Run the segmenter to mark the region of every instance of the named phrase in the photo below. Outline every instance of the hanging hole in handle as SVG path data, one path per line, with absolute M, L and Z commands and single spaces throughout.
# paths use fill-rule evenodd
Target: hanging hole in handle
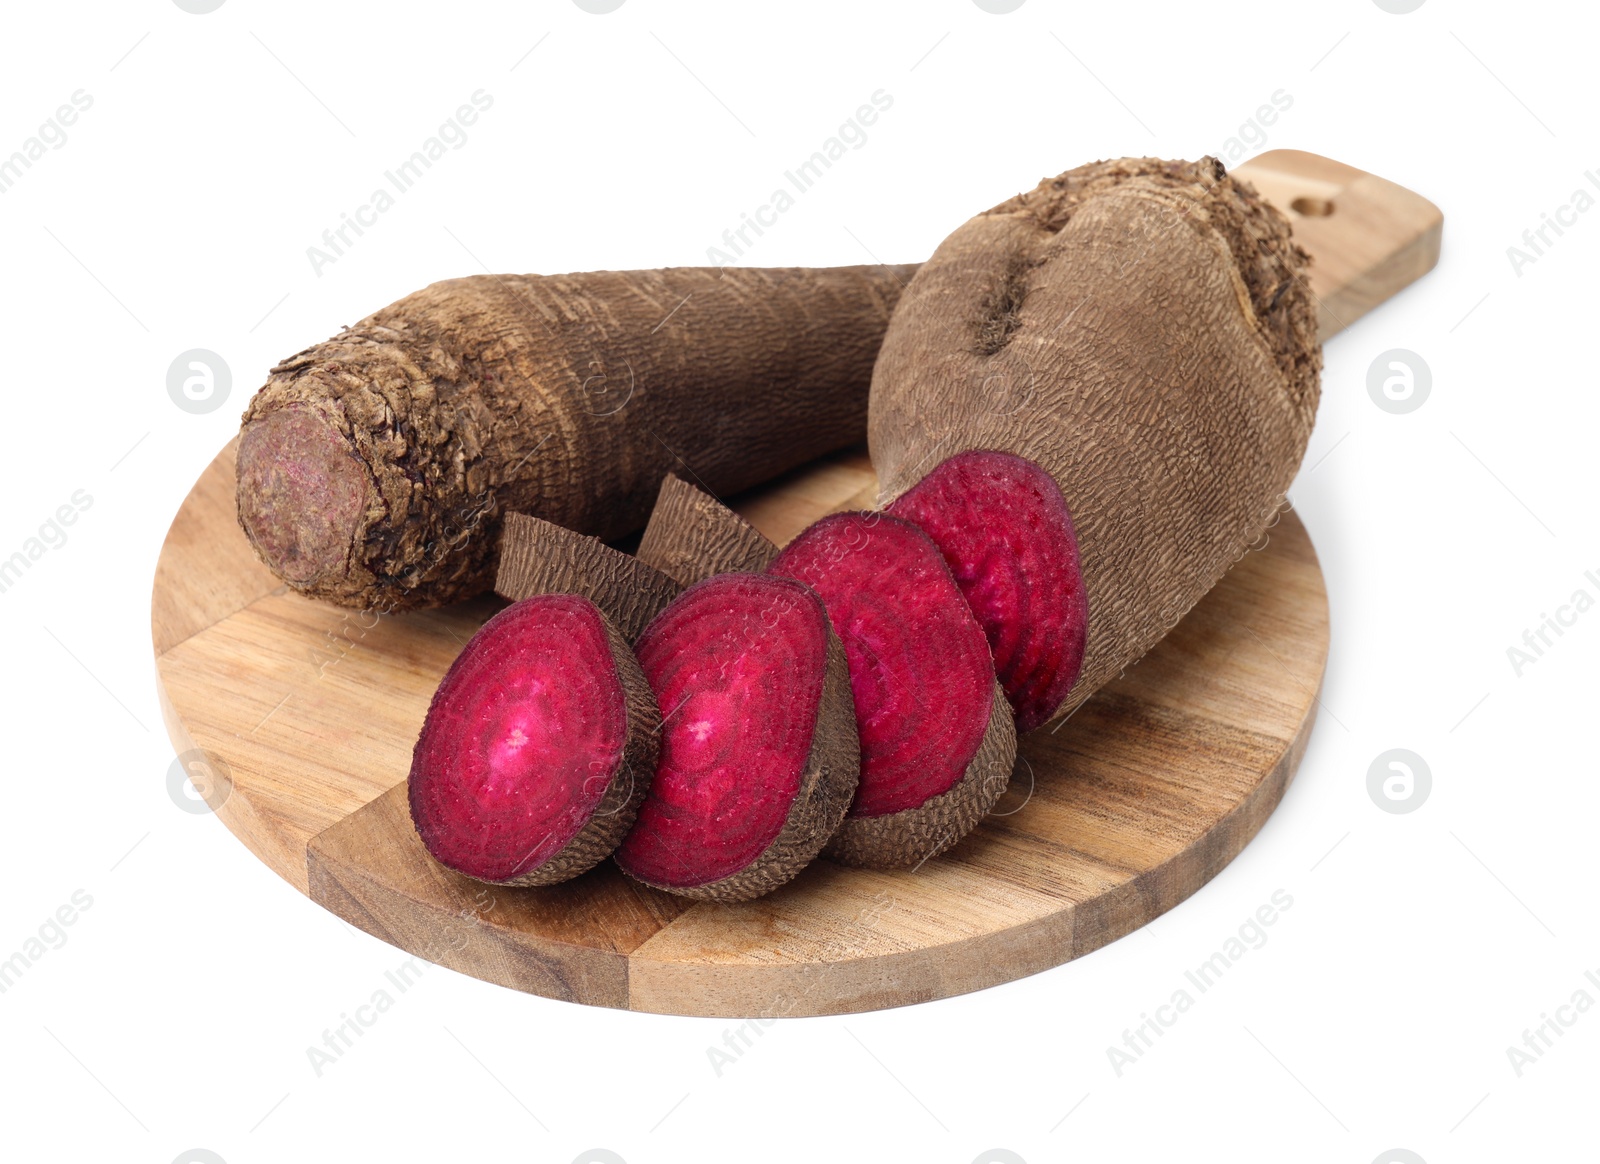
M 1307 217 L 1325 217 L 1331 215 L 1334 211 L 1334 203 L 1330 200 L 1316 197 L 1300 196 L 1290 202 L 1290 208 L 1298 214 Z

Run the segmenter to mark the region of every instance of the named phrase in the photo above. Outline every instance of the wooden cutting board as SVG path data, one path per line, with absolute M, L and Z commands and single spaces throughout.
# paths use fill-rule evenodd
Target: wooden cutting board
M 489 598 L 434 612 L 382 617 L 327 606 L 288 592 L 255 558 L 235 520 L 233 444 L 204 471 L 173 521 L 156 569 L 151 619 L 162 705 L 170 736 L 209 805 L 253 853 L 297 888 L 352 924 L 423 958 L 516 989 L 571 1001 L 665 1013 L 746 1017 L 842 1013 L 938 998 L 1008 981 L 1073 959 L 1132 931 L 1191 895 L 1242 850 L 1278 803 L 1308 742 L 1328 648 L 1327 601 L 1315 554 L 1298 517 L 1286 512 L 1263 547 L 1248 554 L 1154 651 L 1088 702 L 1057 732 L 1025 737 L 1010 790 L 981 826 L 954 849 L 912 873 L 850 870 L 820 859 L 779 892 L 739 906 L 694 903 L 630 883 L 609 863 L 565 885 L 528 890 L 479 885 L 442 868 L 425 853 L 409 822 L 404 783 L 412 746 L 436 683 L 469 637 L 503 603 Z M 1313 278 L 1326 338 L 1419 276 L 1437 261 L 1442 217 L 1429 201 L 1376 177 L 1311 154 L 1275 150 L 1237 169 L 1287 212 L 1316 263 Z M 876 482 L 863 451 L 828 457 L 732 503 L 780 544 L 826 511 L 869 505 Z

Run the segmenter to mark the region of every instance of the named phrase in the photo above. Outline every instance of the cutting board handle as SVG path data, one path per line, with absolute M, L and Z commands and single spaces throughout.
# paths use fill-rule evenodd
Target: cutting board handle
M 1312 254 L 1311 288 L 1319 303 L 1319 337 L 1325 341 L 1434 268 L 1440 255 L 1443 215 L 1430 200 L 1381 177 L 1312 153 L 1287 149 L 1268 151 L 1232 169 L 1290 218 L 1296 240 Z

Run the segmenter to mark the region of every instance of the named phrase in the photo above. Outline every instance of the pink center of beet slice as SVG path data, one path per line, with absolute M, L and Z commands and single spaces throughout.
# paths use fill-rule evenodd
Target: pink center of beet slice
M 985 736 L 994 701 L 994 671 L 984 636 L 933 543 L 915 524 L 880 514 L 846 513 L 825 518 L 808 528 L 777 557 L 770 570 L 805 581 L 821 595 L 847 655 L 861 747 L 861 777 L 851 816 L 873 817 L 913 808 L 949 790 L 961 779 Z
M 918 524 L 935 542 L 989 642 L 999 680 L 1014 710 L 1018 731 L 1028 731 L 1045 723 L 1063 702 L 1079 675 L 1086 647 L 1087 607 L 1077 542 L 1067 505 L 1055 480 L 1037 464 L 1008 453 L 977 450 L 947 459 L 889 507 L 889 512 Z
M 826 672 L 828 623 L 820 599 L 805 587 L 790 580 L 751 574 L 724 574 L 691 586 L 653 620 L 635 647 L 640 665 L 658 700 L 663 722 L 657 771 L 634 826 L 615 856 L 625 871 L 651 884 L 688 888 L 724 879 L 750 866 L 771 845 L 790 816 L 809 759 Z
M 563 848 L 588 822 L 620 767 L 627 734 L 626 699 L 604 624 L 597 609 L 585 599 L 568 595 L 545 595 L 522 600 L 496 615 L 475 635 L 447 673 L 436 694 L 414 752 L 409 789 L 413 819 L 428 850 L 443 864 L 480 880 L 503 881 L 533 870 Z

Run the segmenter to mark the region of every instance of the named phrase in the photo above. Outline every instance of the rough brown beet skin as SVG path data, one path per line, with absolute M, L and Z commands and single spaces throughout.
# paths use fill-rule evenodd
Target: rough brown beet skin
M 779 548 L 740 516 L 715 498 L 671 473 L 664 478 L 637 551 L 637 558 L 686 586 L 723 572 L 763 572 L 778 552 Z
M 645 628 L 682 590 L 680 583 L 636 557 L 622 552 L 596 539 L 525 514 L 508 514 L 503 527 L 495 592 L 514 601 L 542 594 L 576 594 L 595 604 L 632 645 Z
M 664 473 L 685 463 L 718 494 L 739 490 L 863 437 L 867 386 L 879 341 L 911 266 L 821 269 L 688 268 L 548 276 L 478 276 L 433 284 L 277 366 L 244 415 L 238 459 L 238 506 L 241 523 L 264 562 L 299 592 L 349 606 L 393 610 L 441 604 L 481 592 L 492 584 L 501 517 L 519 510 L 595 536 L 616 537 L 642 525 Z
M 1308 256 L 1291 240 L 1287 220 L 1209 157 L 1197 163 L 1128 158 L 1074 169 L 969 221 L 948 238 L 910 282 L 885 337 L 873 378 L 868 434 L 883 505 L 891 504 L 945 459 L 973 448 L 1010 452 L 1043 466 L 1061 487 L 1077 535 L 1088 613 L 1086 653 L 1078 679 L 1052 716 L 1057 721 L 1159 640 L 1272 523 L 1303 455 L 1316 409 L 1321 358 L 1314 305 L 1305 277 Z

